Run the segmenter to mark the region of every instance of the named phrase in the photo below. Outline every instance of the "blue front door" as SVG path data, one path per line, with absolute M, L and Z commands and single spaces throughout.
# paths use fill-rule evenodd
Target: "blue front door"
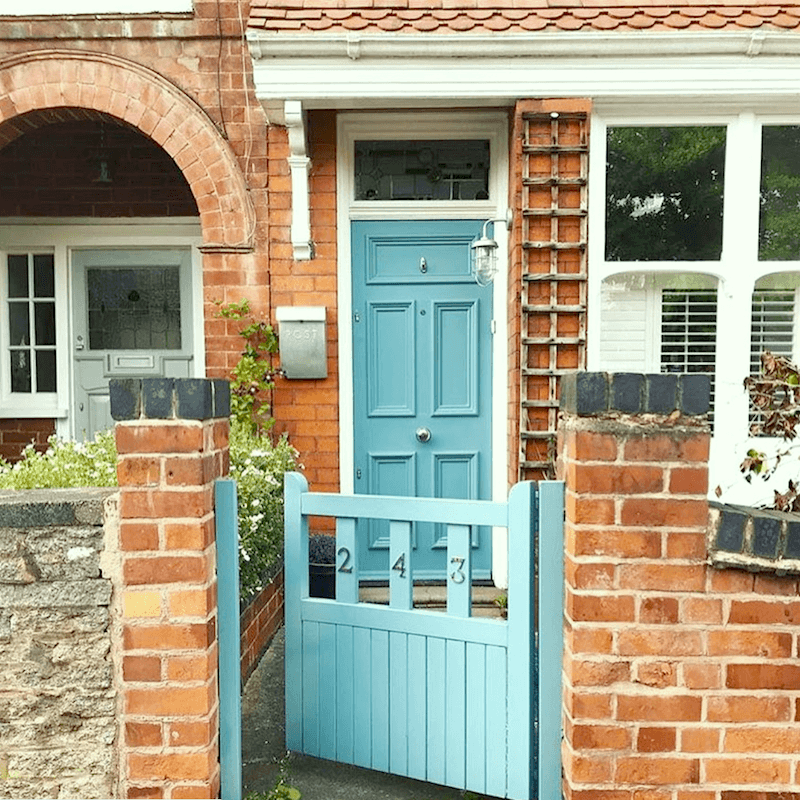
M 480 232 L 480 221 L 361 221 L 352 223 L 354 384 L 354 484 L 356 493 L 473 499 L 491 499 L 491 353 L 492 287 L 479 287 L 470 275 L 470 244 Z M 422 580 L 445 578 L 447 541 L 443 526 L 419 523 L 414 528 L 414 576 Z M 387 579 L 390 570 L 388 523 L 365 522 L 366 533 L 360 535 L 359 572 L 364 579 Z M 491 577 L 491 530 L 477 525 L 472 530 L 474 579 Z

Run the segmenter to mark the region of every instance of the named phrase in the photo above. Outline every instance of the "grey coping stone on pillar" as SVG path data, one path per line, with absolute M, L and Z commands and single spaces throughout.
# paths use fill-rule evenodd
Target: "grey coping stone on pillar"
M 752 548 L 753 555 L 761 557 L 773 559 L 777 558 L 781 532 L 781 519 L 765 512 L 753 516 L 753 525 Z
M 563 376 L 561 386 L 561 408 L 567 412 L 582 416 L 590 416 L 606 412 L 609 406 L 608 377 L 605 372 L 577 372 Z
M 210 380 L 199 378 L 175 379 L 176 409 L 177 418 L 201 420 L 210 419 L 214 417 L 212 384 Z
M 111 417 L 118 421 L 139 419 L 141 411 L 141 379 L 132 378 L 124 379 L 111 379 L 109 385 Z
M 710 376 L 705 374 L 683 374 L 680 380 L 680 409 L 683 414 L 692 415 L 702 415 L 708 413 L 710 406 Z
M 167 419 L 173 417 L 173 392 L 174 378 L 144 378 L 142 382 L 142 406 L 144 417 L 150 419 Z
M 644 374 L 630 373 L 616 373 L 611 376 L 611 396 L 610 405 L 612 409 L 625 413 L 637 414 L 642 411 L 643 406 L 645 379 Z
M 744 530 L 748 517 L 747 513 L 730 507 L 721 507 L 721 515 L 715 538 L 715 544 L 718 549 L 733 553 L 741 553 L 744 545 Z
M 786 528 L 786 534 L 784 554 L 786 558 L 795 559 L 800 559 L 800 520 L 788 522 Z
M 678 374 L 650 374 L 646 376 L 645 405 L 645 412 L 661 414 L 670 414 L 678 408 L 677 396 Z
M 223 379 L 216 379 L 212 381 L 213 389 L 213 418 L 225 418 L 230 416 L 231 410 L 231 404 L 230 399 L 231 395 L 230 388 L 230 381 Z

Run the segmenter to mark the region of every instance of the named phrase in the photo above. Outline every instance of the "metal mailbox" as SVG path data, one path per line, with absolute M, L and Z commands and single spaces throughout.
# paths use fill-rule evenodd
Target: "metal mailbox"
M 277 307 L 276 316 L 279 326 L 279 342 L 281 367 L 286 378 L 293 379 L 317 379 L 327 377 L 326 338 L 326 308 L 322 306 L 299 306 L 295 307 Z

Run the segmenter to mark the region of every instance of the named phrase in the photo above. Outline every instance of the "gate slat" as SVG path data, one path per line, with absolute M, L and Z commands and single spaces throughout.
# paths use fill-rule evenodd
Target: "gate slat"
M 354 636 L 353 663 L 352 661 L 354 692 L 354 763 L 359 766 L 366 767 L 371 767 L 371 743 L 372 739 L 371 726 L 371 641 L 370 630 L 366 628 L 354 628 Z
M 315 756 L 319 754 L 319 712 L 318 693 L 319 663 L 319 623 L 307 622 L 302 625 L 302 649 L 303 661 L 302 688 L 303 726 L 302 739 L 304 752 Z
M 336 665 L 336 626 L 329 624 L 320 624 L 319 629 L 319 642 L 318 647 L 319 657 L 318 684 L 319 734 L 319 756 L 328 759 L 336 759 L 336 696 L 335 687 L 337 682 Z
M 487 771 L 485 792 L 492 796 L 505 797 L 507 788 L 507 717 L 508 713 L 507 694 L 507 652 L 506 648 L 489 646 L 486 650 L 486 668 L 487 672 L 486 693 L 486 759 Z
M 358 603 L 359 597 L 359 576 L 358 549 L 356 543 L 356 520 L 352 518 L 338 518 L 336 525 L 336 565 L 337 569 L 335 577 L 336 583 L 336 597 L 338 603 Z
M 466 651 L 466 788 L 484 794 L 486 783 L 486 702 L 487 698 L 486 647 L 475 643 L 467 643 Z
M 429 638 L 427 642 L 427 667 L 426 671 L 427 691 L 427 730 L 426 734 L 427 750 L 427 770 L 426 781 L 445 784 L 445 738 L 446 734 L 445 717 L 445 640 L 437 638 Z
M 412 527 L 410 522 L 391 521 L 389 525 L 390 537 L 389 579 L 390 599 L 390 607 L 409 610 L 413 608 L 413 591 L 411 535 Z
M 408 703 L 408 689 L 409 679 L 406 654 L 408 648 L 407 635 L 403 633 L 390 632 L 390 684 L 389 693 L 390 715 L 389 727 L 390 755 L 390 771 L 395 774 L 404 775 L 408 774 L 408 721 L 410 709 Z
M 446 713 L 446 785 L 465 788 L 465 750 L 466 708 L 465 685 L 466 670 L 465 655 L 465 643 L 448 639 L 446 651 L 446 694 L 447 698 Z
M 408 710 L 408 776 L 420 780 L 426 779 L 427 755 L 426 741 L 427 719 L 427 695 L 426 686 L 427 642 L 426 637 L 417 635 L 407 635 Z
M 452 616 L 465 617 L 471 617 L 471 546 L 470 527 L 465 525 L 454 525 L 446 524 L 447 538 L 447 613 Z
M 354 731 L 353 724 L 354 702 L 353 669 L 354 650 L 353 645 L 353 627 L 346 625 L 338 625 L 336 641 L 336 736 L 337 760 L 353 764 L 354 756 Z
M 388 631 L 374 630 L 371 633 L 372 644 L 371 651 L 372 673 L 371 709 L 372 727 L 372 769 L 384 771 L 389 771 L 389 637 Z

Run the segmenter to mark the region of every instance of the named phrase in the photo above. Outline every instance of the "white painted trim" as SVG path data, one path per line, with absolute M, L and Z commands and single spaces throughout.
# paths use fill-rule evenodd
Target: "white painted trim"
M 341 492 L 354 492 L 353 412 L 352 288 L 350 221 L 356 219 L 485 219 L 503 217 L 506 211 L 508 192 L 508 118 L 505 113 L 489 112 L 451 112 L 340 114 L 337 123 L 337 212 L 338 266 L 339 416 L 340 425 L 339 458 Z M 490 141 L 490 197 L 488 202 L 432 202 L 406 203 L 382 202 L 368 203 L 353 201 L 353 142 L 365 138 L 375 139 L 420 138 L 462 139 L 485 138 Z M 499 271 L 493 286 L 493 313 L 497 332 L 493 338 L 492 410 L 492 493 L 495 500 L 506 501 L 508 464 L 507 439 L 508 377 L 507 307 L 508 269 Z M 493 549 L 493 573 L 499 586 L 507 580 L 507 558 L 503 539 Z M 495 227 L 499 262 L 508 264 L 508 243 L 504 225 Z
M 72 283 L 71 250 L 76 249 L 99 248 L 130 248 L 191 247 L 192 291 L 191 343 L 194 357 L 191 363 L 194 377 L 205 377 L 205 343 L 203 311 L 202 254 L 199 249 L 202 244 L 200 224 L 196 218 L 111 219 L 79 218 L 5 218 L 0 221 L 0 250 L 48 249 L 54 252 L 57 294 L 57 397 L 53 403 L 43 403 L 21 409 L 11 405 L 6 396 L 0 397 L 0 417 L 56 417 L 59 436 L 70 436 L 71 408 L 74 396 L 73 352 Z M 3 345 L 4 326 L 0 326 L 0 349 Z M 4 384 L 0 375 L 0 386 Z
M 290 234 L 294 260 L 309 260 L 314 256 L 311 240 L 309 182 L 309 176 L 311 161 L 307 154 L 305 119 L 302 103 L 294 100 L 287 100 L 284 105 L 284 115 L 288 136 L 290 154 L 287 159 L 291 178 L 292 197 Z
M 676 97 L 693 104 L 698 112 L 707 114 L 712 106 L 731 109 L 744 98 L 763 113 L 780 112 L 797 105 L 797 91 L 800 84 L 800 37 L 791 32 L 695 32 L 601 33 L 597 32 L 509 34 L 343 34 L 339 35 L 248 32 L 253 59 L 256 94 L 264 103 L 291 98 L 302 101 L 305 108 L 375 108 L 375 101 L 391 99 L 391 107 L 511 106 L 518 97 L 591 97 L 603 111 L 614 111 L 616 105 L 645 110 L 648 105 L 670 113 Z

